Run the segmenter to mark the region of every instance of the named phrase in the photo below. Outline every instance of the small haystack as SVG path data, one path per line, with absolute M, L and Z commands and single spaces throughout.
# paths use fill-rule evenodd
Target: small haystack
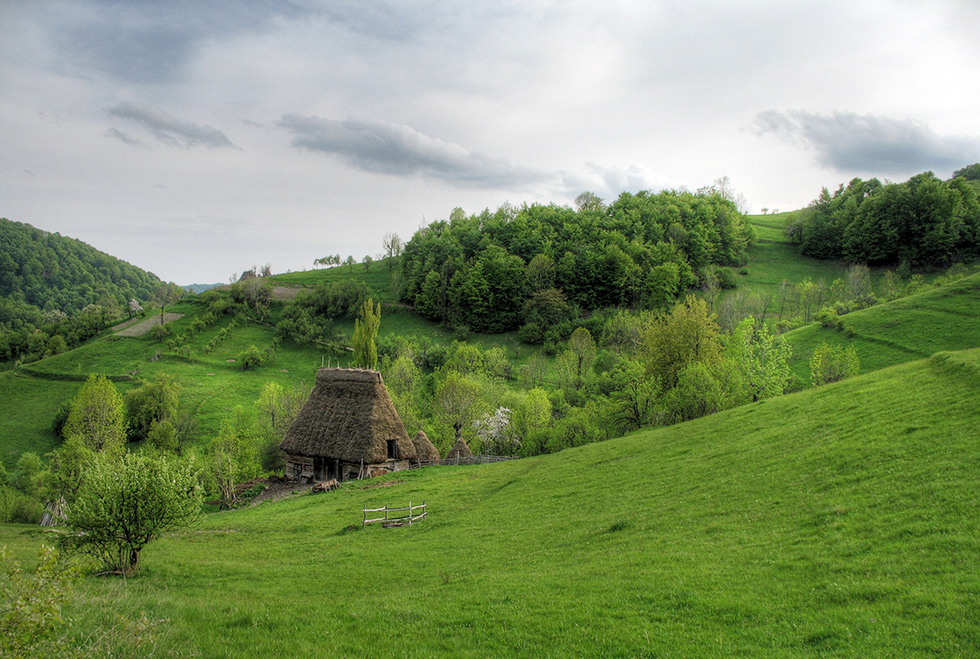
M 335 478 L 342 481 L 351 478 L 371 476 L 409 468 L 409 461 L 417 460 L 415 446 L 409 437 L 378 372 L 365 369 L 322 368 L 318 370 L 316 384 L 307 402 L 287 432 L 279 447 L 287 454 L 287 478 L 322 481 Z
M 421 430 L 411 439 L 416 449 L 417 459 L 420 462 L 435 462 L 440 460 L 440 454 L 424 432 Z
M 466 442 L 461 438 L 459 438 L 450 450 L 446 457 L 449 459 L 455 459 L 459 457 L 472 457 L 473 454 Z

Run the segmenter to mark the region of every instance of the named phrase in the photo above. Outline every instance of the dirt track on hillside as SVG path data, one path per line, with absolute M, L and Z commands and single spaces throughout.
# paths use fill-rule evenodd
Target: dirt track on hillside
M 300 291 L 305 290 L 310 290 L 303 287 L 272 286 L 271 289 L 270 295 L 273 300 L 282 301 L 290 301 L 295 299 Z M 232 285 L 223 285 L 214 288 L 217 290 L 229 290 Z
M 125 328 L 115 333 L 116 336 L 133 337 L 138 337 L 142 336 L 151 330 L 155 326 L 161 324 L 161 317 L 158 313 L 136 324 Z M 185 314 L 173 313 L 165 313 L 163 321 L 164 323 L 173 321 L 183 317 Z

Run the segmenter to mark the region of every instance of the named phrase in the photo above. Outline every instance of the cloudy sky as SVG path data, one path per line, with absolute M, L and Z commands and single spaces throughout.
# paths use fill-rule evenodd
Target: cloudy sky
M 315 257 L 378 254 L 386 231 L 408 239 L 420 225 L 446 217 L 457 205 L 468 213 L 526 202 L 569 204 L 586 189 L 610 201 L 623 191 L 701 187 L 727 175 L 752 210 L 802 208 L 821 191 L 857 176 L 899 180 L 928 169 L 943 177 L 980 159 L 980 4 L 973 0 L 657 0 L 635 1 L 530 0 L 467 2 L 440 0 L 2 0 L 0 18 L 0 216 L 78 238 L 178 284 L 226 282 L 232 273 L 271 262 L 274 272 L 311 269 Z

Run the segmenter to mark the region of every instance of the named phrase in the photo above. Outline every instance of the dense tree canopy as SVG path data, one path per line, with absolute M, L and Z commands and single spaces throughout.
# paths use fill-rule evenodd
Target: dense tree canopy
M 842 185 L 832 195 L 826 188 L 788 228 L 792 239 L 800 245 L 802 254 L 825 259 L 841 259 L 856 263 L 875 265 L 906 263 L 910 266 L 935 267 L 947 265 L 961 254 L 975 254 L 980 246 L 980 205 L 974 192 L 963 176 L 944 182 L 929 171 L 912 177 L 908 182 L 883 184 L 875 178 L 865 181 L 855 177 L 846 187 Z
M 89 304 L 99 303 L 105 306 L 113 302 L 121 308 L 131 299 L 145 300 L 150 299 L 161 282 L 157 277 L 125 262 L 99 251 L 81 241 L 37 229 L 27 224 L 0 219 L 0 296 L 32 305 L 44 311 L 56 309 L 68 315 L 75 315 Z
M 434 222 L 419 230 L 405 246 L 402 261 L 405 286 L 402 297 L 427 318 L 484 332 L 499 332 L 516 328 L 522 322 L 537 323 L 540 328 L 554 323 L 573 304 L 587 311 L 612 306 L 655 307 L 668 306 L 683 290 L 691 286 L 713 266 L 734 266 L 742 263 L 751 237 L 747 222 L 734 203 L 712 187 L 693 193 L 676 191 L 624 193 L 608 207 L 592 194 L 576 209 L 553 205 L 523 205 L 519 210 L 509 205 L 468 217 L 456 208 L 449 220 Z

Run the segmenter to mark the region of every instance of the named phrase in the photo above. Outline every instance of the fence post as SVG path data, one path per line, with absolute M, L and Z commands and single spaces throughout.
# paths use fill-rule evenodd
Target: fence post
M 408 520 L 409 525 L 412 525 L 412 513 L 413 515 L 412 507 L 412 503 L 410 499 L 409 502 L 409 506 L 408 504 L 409 509 L 409 513 Z

